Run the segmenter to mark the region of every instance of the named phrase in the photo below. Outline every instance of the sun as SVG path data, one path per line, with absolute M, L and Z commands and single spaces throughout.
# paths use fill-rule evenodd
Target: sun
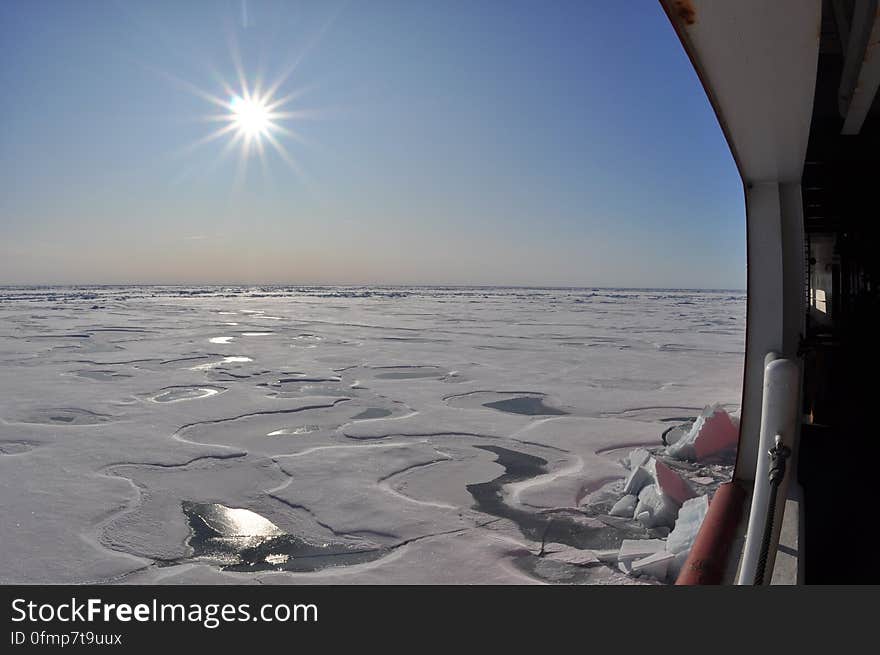
M 264 99 L 253 97 L 243 97 L 235 94 L 229 104 L 230 114 L 229 118 L 240 135 L 251 140 L 257 139 L 268 135 L 270 130 L 273 126 L 272 119 L 272 112 L 268 104 Z
M 218 96 L 183 82 L 185 88 L 214 105 L 221 111 L 203 115 L 202 120 L 220 124 L 218 128 L 185 147 L 181 152 L 188 152 L 225 137 L 226 143 L 217 159 L 218 164 L 234 151 L 238 150 L 238 163 L 236 171 L 236 186 L 243 182 L 247 173 L 248 160 L 259 159 L 264 173 L 268 174 L 267 154 L 274 152 L 299 176 L 303 176 L 302 168 L 283 143 L 284 139 L 306 144 L 309 142 L 290 124 L 300 120 L 319 117 L 320 113 L 313 110 L 291 109 L 286 106 L 300 97 L 303 92 L 299 88 L 282 97 L 275 96 L 283 81 L 283 77 L 265 89 L 258 78 L 249 83 L 242 71 L 237 88 L 222 82 L 223 94 Z
M 228 142 L 227 149 L 239 147 L 239 160 L 243 166 L 247 159 L 254 155 L 264 159 L 267 145 L 276 152 L 292 167 L 297 168 L 289 153 L 279 139 L 287 136 L 301 141 L 300 135 L 289 126 L 284 124 L 301 117 L 303 112 L 284 110 L 283 107 L 297 95 L 291 94 L 282 98 L 275 98 L 274 93 L 276 85 L 266 90 L 260 90 L 259 84 L 248 85 L 242 75 L 241 88 L 234 90 L 226 85 L 226 100 L 206 94 L 202 94 L 210 101 L 223 109 L 222 113 L 205 116 L 208 120 L 221 122 L 221 127 L 205 137 L 198 144 L 206 143 L 225 135 L 231 137 Z
M 323 110 L 293 107 L 312 87 L 288 87 L 285 95 L 278 93 L 294 69 L 292 65 L 272 83 L 265 85 L 261 75 L 247 76 L 237 54 L 237 49 L 233 48 L 233 57 L 238 79 L 231 83 L 218 77 L 220 94 L 209 91 L 167 73 L 170 80 L 214 106 L 214 111 L 200 116 L 201 121 L 218 124 L 215 129 L 180 149 L 181 154 L 189 153 L 210 143 L 222 139 L 226 141 L 215 161 L 215 166 L 226 160 L 229 155 L 237 151 L 236 187 L 245 181 L 250 160 L 258 159 L 264 174 L 269 175 L 269 156 L 276 155 L 299 177 L 305 179 L 303 168 L 286 147 L 291 141 L 308 146 L 312 143 L 297 129 L 296 124 L 302 121 L 324 118 Z
M 174 154 L 182 157 L 213 143 L 213 155 L 205 166 L 204 160 L 195 161 L 178 177 L 182 179 L 214 170 L 236 154 L 234 190 L 246 181 L 249 167 L 257 160 L 265 178 L 271 182 L 273 166 L 279 158 L 299 180 L 306 182 L 308 177 L 299 160 L 299 146 L 308 149 L 317 145 L 309 135 L 306 121 L 323 120 L 330 117 L 331 110 L 302 106 L 303 99 L 321 85 L 315 82 L 304 85 L 294 76 L 307 52 L 316 46 L 335 18 L 335 13 L 318 32 L 306 40 L 306 46 L 293 52 L 271 54 L 261 50 L 260 64 L 255 70 L 246 68 L 238 42 L 237 29 L 227 29 L 230 65 L 219 68 L 207 61 L 211 87 L 203 87 L 168 71 L 153 69 L 176 86 L 210 104 L 212 110 L 193 118 L 214 126 L 191 142 L 181 145 Z M 271 80 L 263 76 L 270 68 L 273 74 Z M 224 141 L 218 150 L 215 142 Z

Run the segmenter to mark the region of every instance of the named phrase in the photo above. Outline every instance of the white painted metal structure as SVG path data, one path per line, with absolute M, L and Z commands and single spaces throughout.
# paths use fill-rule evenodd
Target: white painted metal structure
M 789 358 L 795 354 L 803 320 L 803 214 L 800 185 L 809 133 L 816 76 L 821 15 L 821 0 L 738 0 L 732 3 L 707 0 L 661 0 L 704 86 L 738 166 L 744 184 L 747 215 L 748 269 L 747 339 L 740 444 L 735 477 L 741 480 L 754 480 L 757 460 L 765 353 L 776 351 Z
M 802 377 L 798 349 L 805 329 L 804 220 L 802 181 L 811 127 L 821 134 L 837 121 L 828 111 L 828 91 L 836 90 L 841 126 L 831 128 L 845 139 L 863 133 L 862 126 L 873 118 L 872 108 L 880 86 L 880 0 L 825 0 L 827 19 L 835 22 L 837 30 L 823 30 L 823 0 L 660 0 L 697 72 L 717 116 L 743 180 L 747 221 L 748 292 L 745 366 L 740 440 L 734 479 L 737 487 L 752 494 L 752 508 L 740 579 L 744 584 L 753 580 L 768 506 L 767 483 L 769 464 L 767 452 L 777 434 L 794 451 L 776 503 L 776 530 L 770 545 L 765 580 L 770 580 L 789 481 L 796 479 Z M 820 101 L 817 105 L 819 127 L 812 125 L 821 41 L 825 49 Z M 836 52 L 827 35 L 839 37 L 838 57 L 842 49 L 842 69 L 839 79 L 825 68 Z M 864 141 L 847 142 L 841 161 L 857 161 Z M 830 141 L 824 151 L 833 164 L 844 141 Z M 763 362 L 769 352 L 780 361 Z M 831 74 L 834 86 L 827 86 Z M 800 498 L 796 485 L 793 496 Z
M 766 455 L 775 444 L 776 437 L 780 436 L 780 443 L 793 451 L 796 440 L 798 407 L 800 398 L 800 369 L 794 360 L 779 358 L 775 352 L 767 355 L 764 376 L 759 453 L 757 459 L 757 473 L 739 576 L 739 584 L 751 585 L 754 581 L 761 553 L 765 522 L 768 511 L 771 492 L 769 480 L 770 460 Z M 783 507 L 792 475 L 794 458 L 790 456 L 786 470 L 786 474 L 778 488 L 777 497 L 780 501 L 777 506 Z M 771 546 L 767 554 L 764 583 L 769 584 L 775 560 L 776 548 Z M 778 543 L 782 520 L 782 511 L 778 511 L 774 524 L 771 544 Z
M 741 426 L 735 480 L 755 491 L 739 581 L 750 584 L 755 576 L 769 503 L 768 452 L 777 433 L 783 435 L 785 444 L 795 451 L 799 426 L 800 370 L 794 360 L 804 328 L 804 222 L 801 184 L 812 118 L 822 17 L 822 0 L 737 0 L 730 3 L 708 0 L 661 0 L 705 89 L 736 161 L 744 186 L 747 222 L 747 326 Z M 791 464 L 777 495 L 775 532 L 768 556 L 765 580 L 771 579 L 789 480 L 793 477 Z M 778 352 L 782 358 L 765 366 L 765 354 Z

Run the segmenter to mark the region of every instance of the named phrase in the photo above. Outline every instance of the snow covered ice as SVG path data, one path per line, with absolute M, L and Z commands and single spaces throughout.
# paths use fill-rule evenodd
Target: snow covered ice
M 629 472 L 649 461 L 639 453 L 626 469 L 618 459 L 640 447 L 657 448 L 662 431 L 715 402 L 732 411 L 739 407 L 743 360 L 745 294 L 733 292 L 573 289 L 171 287 L 0 288 L 0 507 L 0 583 L 598 583 L 638 583 L 617 568 L 621 544 L 654 537 L 648 528 L 613 511 Z M 639 566 L 656 575 L 670 563 L 659 555 Z
M 709 504 L 708 497 L 704 495 L 687 500 L 680 508 L 675 526 L 669 535 L 666 545 L 666 552 L 675 555 L 675 562 L 672 566 L 676 575 L 683 565 L 687 555 L 695 540 L 700 527 L 708 511 Z
M 669 444 L 666 449 L 667 454 L 676 458 L 703 461 L 734 461 L 738 435 L 738 419 L 731 417 L 724 408 L 717 405 L 706 406 L 686 432 L 687 425 L 679 426 L 679 432 Z

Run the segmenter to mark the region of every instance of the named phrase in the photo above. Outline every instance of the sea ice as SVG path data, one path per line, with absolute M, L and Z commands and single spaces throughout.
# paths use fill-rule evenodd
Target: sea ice
M 698 496 L 687 501 L 683 504 L 679 511 L 675 526 L 667 538 L 666 550 L 675 554 L 688 551 L 692 546 L 709 506 L 708 496 Z
M 585 566 L 595 564 L 600 561 L 592 550 L 580 549 L 563 544 L 550 543 L 545 545 L 544 551 L 546 558 L 579 566 Z
M 718 404 L 705 407 L 687 433 L 683 435 L 676 441 L 667 447 L 667 455 L 681 459 L 704 461 L 717 459 L 722 460 L 732 459 L 738 442 L 738 423 Z
M 632 561 L 631 566 L 631 573 L 638 575 L 646 575 L 661 580 L 665 580 L 667 576 L 667 572 L 671 562 L 675 557 L 672 553 L 662 552 L 658 552 L 644 558 Z
M 623 489 L 624 494 L 632 495 L 636 495 L 647 485 L 653 482 L 653 476 L 649 470 L 640 465 L 634 467 L 626 478 Z
M 645 583 L 648 576 L 630 580 L 616 570 L 655 554 L 639 521 L 605 514 L 620 496 L 623 478 L 636 468 L 648 471 L 638 504 L 649 523 L 666 521 L 666 505 L 644 491 L 657 485 L 645 447 L 660 446 L 659 435 L 670 421 L 686 420 L 709 400 L 736 407 L 743 363 L 745 294 L 733 292 L 555 289 L 264 287 L 180 287 L 0 288 L 0 496 L 0 583 L 324 583 Z M 326 543 L 345 553 L 336 566 L 309 568 L 296 562 L 296 553 Z M 249 523 L 273 532 L 244 552 L 234 551 L 228 528 Z M 210 534 L 197 536 L 198 517 L 213 521 Z M 220 507 L 233 510 L 229 526 L 213 515 Z M 624 467 L 617 458 L 636 450 Z
M 684 565 L 708 510 L 709 504 L 708 496 L 699 496 L 685 502 L 680 509 L 678 517 L 674 528 L 667 538 L 666 551 L 675 555 L 669 566 L 669 579 L 675 581 Z
M 638 496 L 631 494 L 626 494 L 616 502 L 609 512 L 611 516 L 631 518 L 634 516 L 635 510 L 638 503 Z
M 651 458 L 650 452 L 644 448 L 636 448 L 630 452 L 627 458 L 625 464 L 628 469 L 633 470 L 646 464 Z
M 623 562 L 631 562 L 665 550 L 665 541 L 658 539 L 624 539 L 618 552 L 618 561 Z
M 654 475 L 657 485 L 657 490 L 662 494 L 672 500 L 676 505 L 680 506 L 686 501 L 694 497 L 695 493 L 686 480 L 668 466 L 661 461 L 655 459 L 653 463 Z
M 646 528 L 651 528 L 665 526 L 669 527 L 673 526 L 678 510 L 678 506 L 672 499 L 661 492 L 655 484 L 649 484 L 640 491 L 638 497 L 638 503 L 635 510 L 634 517 Z

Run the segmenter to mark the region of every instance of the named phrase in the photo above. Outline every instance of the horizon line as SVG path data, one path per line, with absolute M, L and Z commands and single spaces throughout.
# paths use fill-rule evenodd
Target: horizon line
M 297 283 L 272 282 L 268 283 L 232 282 L 188 283 L 184 282 L 162 283 L 125 282 L 121 283 L 0 283 L 0 289 L 17 288 L 82 288 L 157 287 L 268 287 L 331 288 L 335 287 L 364 288 L 477 289 L 526 289 L 549 290 L 578 290 L 585 289 L 625 291 L 630 290 L 667 291 L 671 290 L 690 291 L 714 291 L 747 292 L 746 288 L 722 287 L 645 286 L 570 285 L 499 284 L 403 283 Z

